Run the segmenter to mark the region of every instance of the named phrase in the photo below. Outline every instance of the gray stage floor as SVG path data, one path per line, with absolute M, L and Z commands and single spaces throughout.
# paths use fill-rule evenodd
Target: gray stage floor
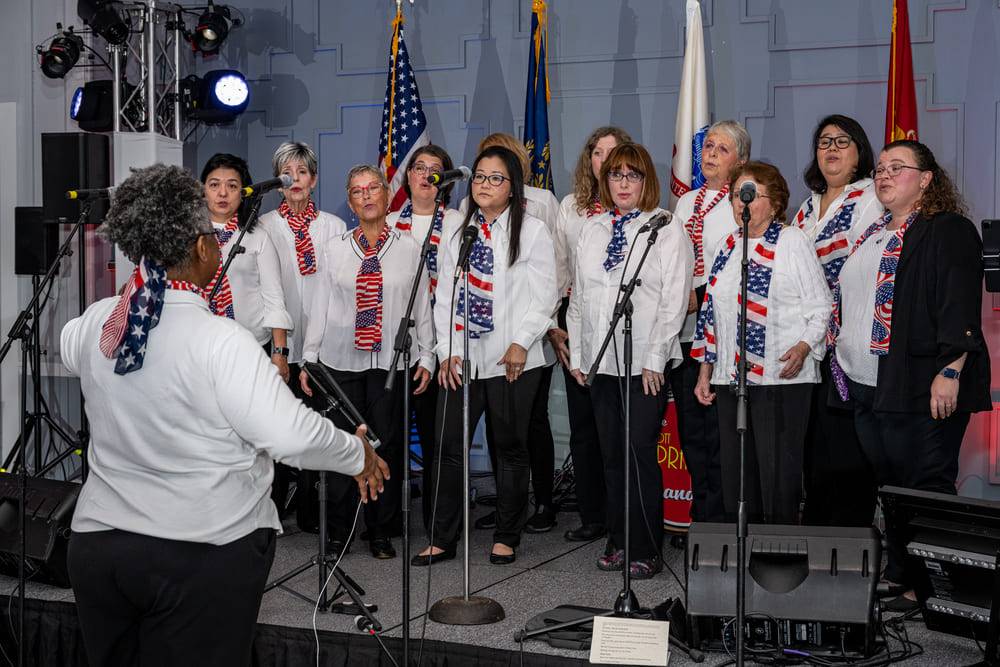
M 470 552 L 470 577 L 472 590 L 502 603 L 508 617 L 502 622 L 488 626 L 462 627 L 426 623 L 426 639 L 518 651 L 514 635 L 533 615 L 561 604 L 606 607 L 612 604 L 621 587 L 621 574 L 597 571 L 595 563 L 603 548 L 603 540 L 585 544 L 565 542 L 561 534 L 577 523 L 576 515 L 560 513 L 558 527 L 550 533 L 524 536 L 515 565 L 495 566 L 488 562 L 492 531 L 473 530 Z M 401 558 L 378 562 L 369 555 L 366 544 L 356 540 L 351 552 L 342 560 L 343 568 L 366 592 L 365 601 L 379 605 L 377 616 L 389 637 L 402 635 Z M 431 603 L 444 596 L 461 594 L 462 566 L 458 559 L 427 568 L 411 568 L 411 636 L 418 640 L 422 631 L 428 577 L 431 573 Z M 983 659 L 974 642 L 929 631 L 918 621 L 907 623 L 910 639 L 922 645 L 924 654 L 906 661 L 906 665 L 964 665 Z M 260 623 L 306 628 L 312 628 L 313 607 L 284 590 L 276 589 L 265 594 L 259 618 Z M 302 564 L 317 550 L 317 536 L 300 532 L 289 522 L 285 535 L 280 536 L 271 578 Z M 667 570 L 650 580 L 633 582 L 640 603 L 651 608 L 669 597 L 682 595 L 681 587 Z M 358 633 L 351 616 L 319 613 L 315 623 L 319 630 Z M 318 571 L 314 568 L 290 582 L 290 587 L 314 599 L 318 588 Z M 28 595 L 35 598 L 72 601 L 72 591 L 29 583 Z M 587 653 L 553 649 L 541 641 L 526 642 L 525 652 L 587 659 Z M 420 525 L 419 500 L 413 509 L 414 554 L 426 544 Z M 683 579 L 683 553 L 666 545 L 665 554 L 668 563 Z M 695 664 L 672 648 L 670 665 L 690 665 Z M 709 653 L 704 665 L 716 665 L 727 660 L 725 653 Z M 0 594 L 10 594 L 16 581 L 0 576 Z M 488 508 L 477 508 L 474 517 L 485 513 Z M 402 549 L 399 538 L 392 540 L 398 551 Z

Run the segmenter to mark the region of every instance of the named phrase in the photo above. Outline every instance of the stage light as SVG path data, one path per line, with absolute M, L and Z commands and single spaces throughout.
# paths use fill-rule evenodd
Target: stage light
M 202 77 L 190 76 L 181 81 L 181 97 L 185 118 L 210 124 L 225 124 L 233 122 L 237 116 L 244 112 L 249 103 L 249 89 L 245 77 L 236 70 L 213 70 Z
M 84 87 L 78 87 L 75 91 L 71 101 L 70 110 L 70 116 L 72 120 L 78 120 L 79 115 L 84 95 Z
M 109 79 L 91 81 L 76 89 L 71 99 L 69 112 L 70 118 L 76 122 L 81 130 L 92 132 L 112 132 L 114 117 L 113 94 L 113 82 Z M 135 87 L 123 80 L 121 94 L 122 101 L 131 100 L 123 110 L 126 119 L 136 131 L 145 129 L 144 117 L 139 102 L 134 95 Z
M 112 0 L 78 0 L 77 12 L 81 19 L 96 33 L 105 39 L 111 45 L 122 45 L 127 41 L 130 31 L 130 27 L 123 15 L 116 7 L 119 3 Z
M 217 52 L 226 38 L 230 29 L 230 9 L 225 6 L 216 7 L 213 2 L 209 2 L 207 9 L 201 16 L 194 32 L 190 37 L 194 46 L 204 54 L 213 54 Z
M 70 29 L 54 38 L 47 49 L 37 48 L 40 58 L 40 66 L 43 74 L 49 78 L 63 78 L 75 65 L 79 59 L 83 43 L 82 38 L 75 34 Z

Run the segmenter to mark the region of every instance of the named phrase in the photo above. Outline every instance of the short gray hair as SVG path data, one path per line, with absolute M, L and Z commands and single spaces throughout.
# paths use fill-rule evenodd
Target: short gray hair
M 212 233 L 212 226 L 208 218 L 202 184 L 183 168 L 159 164 L 137 169 L 116 188 L 114 197 L 100 232 L 106 239 L 118 245 L 129 259 L 136 264 L 144 257 L 167 269 L 185 265 L 189 259 L 191 247 L 200 235 Z
M 364 173 L 370 173 L 376 176 L 383 187 L 388 191 L 390 186 L 385 174 L 376 166 L 369 164 L 358 164 L 351 168 L 347 175 L 345 185 L 345 190 L 349 191 L 351 182 L 353 178 Z
M 282 170 L 290 161 L 295 160 L 302 162 L 313 177 L 317 174 L 318 166 L 318 159 L 314 150 L 307 143 L 289 141 L 281 144 L 276 150 L 272 158 L 272 167 L 274 176 L 279 176 Z
M 732 120 L 722 120 L 711 125 L 706 133 L 706 137 L 710 134 L 714 132 L 725 134 L 733 140 L 737 149 L 738 160 L 741 162 L 746 162 L 750 159 L 751 147 L 751 138 L 745 127 L 739 122 Z

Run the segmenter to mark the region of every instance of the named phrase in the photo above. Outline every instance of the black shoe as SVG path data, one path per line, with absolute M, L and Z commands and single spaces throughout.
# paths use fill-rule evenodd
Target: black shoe
M 551 506 L 539 505 L 532 517 L 528 519 L 524 530 L 529 533 L 541 533 L 548 532 L 556 526 L 556 512 Z
M 918 601 L 912 600 L 901 594 L 890 600 L 883 600 L 881 603 L 883 612 L 902 613 L 909 612 L 919 607 Z
M 335 539 L 330 539 L 327 543 L 326 551 L 328 556 L 334 558 L 340 558 L 341 554 L 349 551 L 349 547 L 343 540 Z
M 506 565 L 513 564 L 516 560 L 516 552 L 513 552 L 509 555 L 504 555 L 493 553 L 491 552 L 489 559 L 490 563 L 496 565 Z
M 449 560 L 456 558 L 456 551 L 455 547 L 451 547 L 438 554 L 416 555 L 411 558 L 411 565 L 417 567 L 423 567 Z
M 563 537 L 568 541 L 581 542 L 590 541 L 604 536 L 607 531 L 604 525 L 596 523 L 584 524 L 577 528 L 566 531 Z
M 477 529 L 496 529 L 496 511 L 487 514 L 481 517 L 474 522 L 474 527 Z
M 389 538 L 385 537 L 370 539 L 369 548 L 372 556 L 377 559 L 390 559 L 395 558 L 397 554 Z

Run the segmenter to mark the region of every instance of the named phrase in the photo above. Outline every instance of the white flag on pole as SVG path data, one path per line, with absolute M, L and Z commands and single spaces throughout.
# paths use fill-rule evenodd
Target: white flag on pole
M 701 186 L 704 181 L 701 171 L 701 154 L 702 146 L 709 123 L 709 117 L 702 20 L 699 0 L 687 0 L 686 44 L 678 104 L 671 167 L 670 208 L 673 209 L 679 197 L 690 190 Z

